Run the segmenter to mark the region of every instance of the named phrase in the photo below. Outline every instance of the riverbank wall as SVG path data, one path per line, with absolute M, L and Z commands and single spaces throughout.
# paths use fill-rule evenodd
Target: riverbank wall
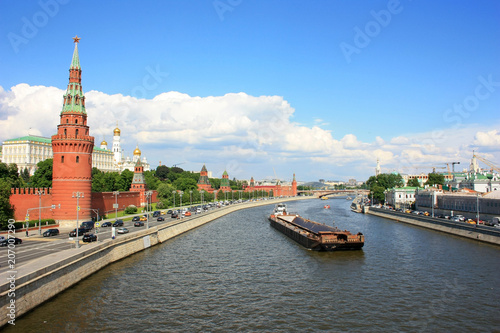
M 370 214 L 404 223 L 451 234 L 491 244 L 500 245 L 500 229 L 481 225 L 469 224 L 462 222 L 454 222 L 449 220 L 405 213 L 379 208 L 369 207 L 363 212 Z
M 170 221 L 158 226 L 124 235 L 114 239 L 108 239 L 80 247 L 62 251 L 42 257 L 22 266 L 0 274 L 0 327 L 10 323 L 15 325 L 15 320 L 24 314 L 94 273 L 114 262 L 155 245 L 159 244 L 223 216 L 239 210 L 290 201 L 308 199 L 312 197 L 296 197 L 244 203 L 230 206 L 212 211 L 189 219 Z

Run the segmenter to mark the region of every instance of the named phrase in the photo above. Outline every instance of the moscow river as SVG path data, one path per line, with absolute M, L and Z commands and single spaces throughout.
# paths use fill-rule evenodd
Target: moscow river
M 481 243 L 442 233 L 406 225 L 370 215 L 356 214 L 349 210 L 350 201 L 344 199 L 316 200 L 288 202 L 289 209 L 313 220 L 365 235 L 365 245 L 362 251 L 342 252 L 316 252 L 307 250 L 271 227 L 267 219 L 273 205 L 238 211 L 162 244 L 110 265 L 17 320 L 15 327 L 6 327 L 6 331 L 31 332 L 141 332 L 257 332 L 339 332 L 343 331 L 468 332 L 500 332 L 500 247 Z M 331 204 L 331 209 L 323 209 L 325 203 Z

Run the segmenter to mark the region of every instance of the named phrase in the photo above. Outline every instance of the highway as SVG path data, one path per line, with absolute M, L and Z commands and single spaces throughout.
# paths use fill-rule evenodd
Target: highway
M 27 264 L 31 261 L 56 252 L 70 249 L 75 247 L 75 237 L 69 237 L 69 232 L 74 229 L 60 229 L 60 234 L 56 236 L 44 237 L 38 235 L 29 237 L 22 237 L 23 242 L 10 249 L 7 247 L 0 247 L 0 274 L 9 270 L 9 259 L 15 258 L 15 267 L 17 268 Z M 98 235 L 98 241 L 111 238 L 112 227 L 95 228 L 90 232 Z M 173 219 L 168 215 L 162 215 L 166 220 L 158 222 L 155 218 L 150 218 L 149 227 L 180 221 L 177 219 Z M 144 222 L 144 226 L 138 227 L 134 227 L 132 220 L 124 221 L 124 227 L 128 229 L 130 233 L 145 229 L 148 223 Z M 93 243 L 83 243 L 80 235 L 79 240 L 80 247 Z M 183 217 L 182 220 L 187 220 L 197 216 L 193 214 L 191 217 Z M 109 219 L 101 222 L 109 221 L 114 223 L 115 219 Z M 123 235 L 116 233 L 115 237 L 118 238 Z M 126 217 L 131 219 L 131 216 Z

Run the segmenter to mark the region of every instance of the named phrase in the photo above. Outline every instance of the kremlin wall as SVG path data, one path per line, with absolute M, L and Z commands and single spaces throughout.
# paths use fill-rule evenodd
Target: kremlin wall
M 140 149 L 136 148 L 133 161 L 123 160 L 119 144 L 120 134 L 118 127 L 114 129 L 113 148 L 112 152 L 107 150 L 107 144 L 103 139 L 100 148 L 94 146 L 94 137 L 90 136 L 84 97 L 81 82 L 81 71 L 78 52 L 79 37 L 74 37 L 75 46 L 69 73 L 69 83 L 63 98 L 63 105 L 56 134 L 49 138 L 36 138 L 28 142 L 43 141 L 44 147 L 34 147 L 35 152 L 43 151 L 44 159 L 53 157 L 53 171 L 52 188 L 12 188 L 10 202 L 15 211 L 14 216 L 16 221 L 44 219 L 53 219 L 62 227 L 74 227 L 77 220 L 85 221 L 97 216 L 110 215 L 116 210 L 122 211 L 128 206 L 144 207 L 147 203 L 147 189 L 143 172 L 150 169 L 145 157 L 141 162 Z M 114 156 L 114 163 L 122 172 L 124 168 L 130 169 L 133 162 L 134 174 L 130 190 L 126 192 L 120 192 L 115 196 L 114 192 L 91 193 L 92 169 L 95 164 L 95 149 Z M 294 173 L 291 184 L 282 184 L 278 181 L 275 185 L 255 185 L 253 176 L 249 185 L 244 186 L 243 192 L 263 191 L 275 197 L 297 196 L 297 184 Z M 217 194 L 218 191 L 231 192 L 228 173 L 223 171 L 220 190 L 212 189 L 206 166 L 202 166 L 198 183 L 198 189 Z M 150 202 L 157 202 L 157 191 L 151 191 Z M 13 139 L 16 144 L 24 138 Z M 12 147 L 12 151 L 19 152 L 19 148 Z M 41 211 L 33 208 L 42 207 Z M 27 151 L 31 150 L 29 145 Z

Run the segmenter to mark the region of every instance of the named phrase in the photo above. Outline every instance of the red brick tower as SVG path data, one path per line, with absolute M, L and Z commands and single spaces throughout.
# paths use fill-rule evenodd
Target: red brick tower
M 134 170 L 134 173 L 133 180 L 131 185 L 130 192 L 139 192 L 140 194 L 140 206 L 142 207 L 146 206 L 147 202 L 146 201 L 146 189 L 147 191 L 145 178 L 143 172 L 144 172 L 144 168 L 139 158 L 136 163 Z
M 79 220 L 89 220 L 91 216 L 91 187 L 92 155 L 94 144 L 94 137 L 89 136 L 89 128 L 87 124 L 87 115 L 85 109 L 85 97 L 82 91 L 81 80 L 81 70 L 77 46 L 80 38 L 74 36 L 75 47 L 71 65 L 69 71 L 69 83 L 64 98 L 63 106 L 60 116 L 60 123 L 57 128 L 57 134 L 52 136 L 53 162 L 52 203 L 56 205 L 61 204 L 60 209 L 53 210 L 53 217 L 63 225 L 76 221 L 77 211 L 77 200 L 79 208 Z
M 292 194 L 290 195 L 294 196 L 297 196 L 297 183 L 295 175 L 295 173 L 293 174 L 292 189 Z
M 201 170 L 199 180 L 197 184 L 198 190 L 204 190 L 210 193 L 211 193 L 215 190 L 211 187 L 211 184 L 208 177 L 208 172 L 205 165 L 204 164 Z
M 227 171 L 224 171 L 221 182 L 220 190 L 225 191 L 231 191 L 231 189 Z

